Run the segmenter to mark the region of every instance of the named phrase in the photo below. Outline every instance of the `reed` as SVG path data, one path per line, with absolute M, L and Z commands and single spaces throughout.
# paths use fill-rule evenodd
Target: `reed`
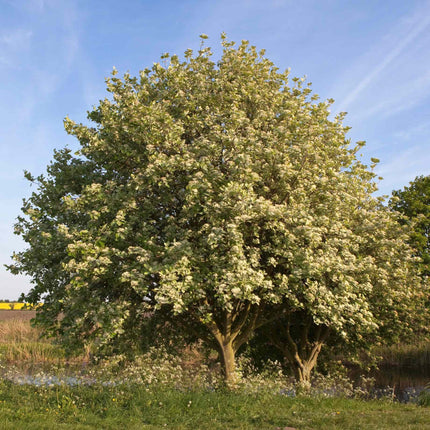
M 41 338 L 41 330 L 31 326 L 30 322 L 22 319 L 10 319 L 12 320 L 0 321 L 0 358 L 3 363 L 31 363 L 33 364 L 59 362 L 57 361 L 65 358 L 64 350 L 59 346 L 54 344 L 49 340 Z
M 430 341 L 419 341 L 412 344 L 401 343 L 390 346 L 384 346 L 378 347 L 375 351 L 376 354 L 382 357 L 380 365 L 385 366 L 412 367 L 422 367 L 420 368 L 430 367 Z
M 41 330 L 37 328 L 31 326 L 30 322 L 25 320 L 16 318 L 10 320 L 0 321 L 0 343 L 19 342 L 47 342 L 47 340 L 41 339 Z
M 26 363 L 37 364 L 57 362 L 65 358 L 65 355 L 63 350 L 57 346 L 49 343 L 35 342 L 19 342 L 15 343 L 0 344 L 0 356 L 2 360 L 7 363 Z

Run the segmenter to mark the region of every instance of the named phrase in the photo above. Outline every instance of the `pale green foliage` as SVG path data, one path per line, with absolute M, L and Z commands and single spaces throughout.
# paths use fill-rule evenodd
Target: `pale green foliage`
M 20 221 L 16 229 L 30 243 L 30 249 L 18 255 L 14 270 L 32 275 L 36 285 L 27 297 L 35 302 L 46 294 L 48 305 L 41 310 L 48 325 L 59 325 L 59 332 L 70 342 L 81 337 L 95 339 L 95 346 L 137 341 L 147 311 L 166 309 L 182 317 L 186 327 L 195 326 L 200 336 L 222 353 L 227 344 L 235 351 L 252 336 L 252 331 L 270 317 L 263 312 L 270 304 L 278 304 L 289 314 L 304 310 L 316 326 L 325 326 L 344 337 L 377 330 L 384 312 L 396 323 L 402 320 L 396 313 L 400 305 L 409 310 L 418 285 L 408 269 L 409 255 L 400 230 L 379 200 L 372 198 L 374 174 L 357 160 L 356 154 L 362 143 L 351 147 L 341 116 L 329 120 L 329 102 L 318 102 L 302 79 L 290 79 L 246 41 L 237 48 L 223 36 L 223 55 L 217 64 L 211 60 L 211 50 L 203 46 L 195 56 L 188 49 L 182 62 L 175 56 L 163 55 L 163 62 L 141 72 L 139 77 L 117 77 L 115 71 L 106 86 L 112 97 L 104 99 L 88 116 L 95 127 L 65 121 L 66 132 L 77 137 L 82 147 L 75 158 L 68 151 L 59 152 L 47 178 L 37 178 L 40 187 L 23 208 L 29 219 Z M 228 352 L 223 359 L 224 367 L 232 359 Z M 54 318 L 61 312 L 66 316 L 59 323 Z M 42 260 L 33 250 L 43 248 Z

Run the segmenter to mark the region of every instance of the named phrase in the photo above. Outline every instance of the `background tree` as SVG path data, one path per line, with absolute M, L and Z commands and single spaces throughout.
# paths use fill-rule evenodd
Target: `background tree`
M 301 353 L 309 348 L 319 350 L 330 332 L 336 332 L 346 338 L 378 330 L 380 314 L 392 312 L 400 304 L 412 312 L 417 284 L 409 271 L 409 252 L 403 247 L 402 236 L 391 234 L 391 216 L 372 195 L 374 174 L 355 157 L 362 143 L 351 147 L 341 116 L 329 120 L 329 102 L 319 102 L 300 78 L 290 79 L 245 40 L 236 48 L 222 36 L 223 53 L 217 64 L 211 60 L 211 49 L 203 46 L 195 56 L 188 50 L 183 61 L 166 53 L 162 62 L 134 76 L 107 79 L 107 88 L 111 95 L 88 115 L 93 127 L 65 120 L 66 131 L 78 138 L 81 148 L 74 157 L 67 149 L 56 153 L 47 177 L 29 178 L 38 184 L 38 190 L 26 201 L 16 229 L 30 245 L 27 250 L 15 256 L 17 263 L 10 270 L 31 275 L 35 285 L 26 298 L 33 302 L 46 299 L 38 318 L 71 345 L 91 339 L 97 348 L 111 350 L 138 345 L 150 312 L 175 316 L 182 326 L 219 352 L 227 382 L 234 381 L 235 355 L 258 327 L 282 316 L 298 379 L 308 379 L 313 360 Z M 315 327 L 315 334 L 303 343 L 289 340 L 294 327 Z M 394 327 L 401 317 L 391 315 Z M 269 311 L 278 305 L 280 314 Z
M 421 258 L 420 267 L 421 274 L 428 277 L 430 274 L 430 176 L 418 176 L 407 186 L 402 190 L 397 190 L 393 191 L 389 204 L 392 209 L 397 211 L 404 216 L 400 221 L 403 224 L 413 225 L 410 237 L 410 243 L 416 251 L 417 255 Z

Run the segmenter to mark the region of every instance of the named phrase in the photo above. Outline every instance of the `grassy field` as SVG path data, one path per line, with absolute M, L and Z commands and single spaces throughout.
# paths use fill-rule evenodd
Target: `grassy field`
M 280 385 L 248 383 L 233 391 L 216 388 L 212 381 L 202 383 L 197 369 L 188 369 L 185 379 L 181 379 L 181 360 L 143 358 L 140 365 L 119 376 L 132 382 L 138 375 L 139 383 L 118 383 L 108 375 L 119 377 L 115 366 L 100 367 L 90 370 L 90 378 L 81 380 L 81 384 L 71 386 L 66 384 L 69 367 L 61 348 L 47 340 L 40 339 L 40 331 L 30 326 L 29 319 L 31 311 L 18 311 L 6 310 L 0 312 L 0 371 L 4 376 L 0 386 L 0 429 L 117 429 L 122 427 L 126 429 L 287 429 L 291 428 L 300 430 L 311 429 L 430 429 L 430 408 L 411 404 L 402 404 L 387 400 L 360 400 L 360 393 L 331 396 L 318 394 L 315 387 L 307 395 L 289 396 L 280 394 Z M 33 379 L 33 384 L 10 383 L 7 376 L 41 364 L 49 372 L 65 376 L 50 385 L 37 377 Z M 87 363 L 88 357 L 76 357 L 75 365 L 82 371 L 82 363 Z
M 181 392 L 177 390 L 146 389 L 142 387 L 125 386 L 109 387 L 96 386 L 88 387 L 39 387 L 2 384 L 0 390 L 1 429 L 117 429 L 122 427 L 128 429 L 274 429 L 296 428 L 301 430 L 312 429 L 414 429 L 419 430 L 430 429 L 430 409 L 417 406 L 375 401 L 367 401 L 339 398 L 290 397 L 266 393 L 249 395 L 238 392 Z

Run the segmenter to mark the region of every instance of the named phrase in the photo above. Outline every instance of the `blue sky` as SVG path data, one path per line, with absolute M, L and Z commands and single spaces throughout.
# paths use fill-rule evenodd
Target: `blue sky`
M 208 45 L 219 53 L 219 34 L 225 30 L 230 40 L 248 40 L 259 48 L 266 48 L 267 56 L 281 69 L 291 68 L 292 76 L 306 76 L 322 99 L 335 98 L 332 111 L 348 111 L 345 124 L 352 127 L 349 136 L 353 141 L 366 140 L 367 144 L 362 152 L 365 159 L 375 157 L 382 160 L 375 171 L 384 178 L 380 183 L 380 194 L 390 194 L 392 190 L 402 188 L 417 176 L 430 174 L 430 1 L 362 0 L 228 0 L 115 0 L 0 0 L 0 205 L 0 264 L 9 263 L 12 252 L 24 248 L 24 243 L 12 233 L 14 221 L 20 210 L 22 199 L 32 191 L 23 175 L 24 168 L 35 174 L 41 174 L 52 157 L 53 149 L 77 145 L 63 130 L 63 119 L 67 115 L 76 121 L 85 121 L 87 111 L 106 95 L 104 80 L 115 66 L 121 74 L 128 71 L 133 74 L 157 61 L 163 52 L 182 54 L 186 49 L 199 47 L 199 33 L 209 34 Z M 14 299 L 31 288 L 28 279 L 11 275 L 0 267 L 0 298 Z

